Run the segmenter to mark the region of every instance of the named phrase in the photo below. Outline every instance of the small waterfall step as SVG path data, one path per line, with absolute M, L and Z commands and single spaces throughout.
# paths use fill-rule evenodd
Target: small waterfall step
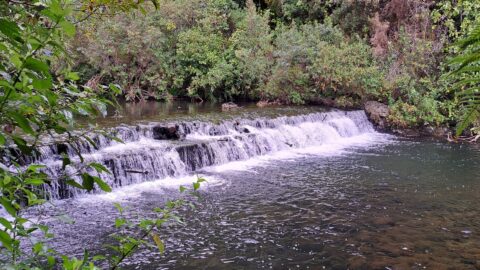
M 229 162 L 242 160 L 279 151 L 324 145 L 362 134 L 375 132 L 363 111 L 332 111 L 293 116 L 285 116 L 273 118 L 241 119 L 227 120 L 217 124 L 197 121 L 187 122 L 174 122 L 167 125 L 156 123 L 133 126 L 121 126 L 114 129 L 117 135 L 125 144 L 117 142 L 107 136 L 95 135 L 94 139 L 99 149 L 91 148 L 87 143 L 79 142 L 78 146 L 86 162 L 97 162 L 109 168 L 112 173 L 99 175 L 113 188 L 170 177 L 185 176 L 205 167 L 224 164 Z M 35 162 L 47 165 L 46 173 L 56 180 L 43 187 L 47 198 L 62 199 L 81 195 L 85 192 L 66 185 L 61 179 L 61 169 L 62 165 L 58 146 L 43 146 L 42 154 Z M 62 152 L 68 154 L 76 164 L 78 160 L 74 151 L 65 146 Z M 157 135 L 161 126 L 163 133 L 167 131 L 162 127 L 175 127 L 171 131 L 172 137 Z M 74 173 L 75 167 L 68 166 L 67 173 Z

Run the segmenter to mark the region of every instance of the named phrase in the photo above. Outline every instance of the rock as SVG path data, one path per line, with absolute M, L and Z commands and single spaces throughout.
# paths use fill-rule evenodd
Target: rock
M 323 106 L 330 107 L 334 107 L 335 105 L 335 101 L 331 98 L 317 97 L 313 97 L 309 102 L 309 104 Z
M 60 154 L 67 154 L 68 152 L 68 145 L 64 143 L 59 143 L 55 146 L 57 146 L 57 153 Z
M 153 127 L 153 138 L 157 140 L 179 140 L 184 138 L 183 134 L 180 134 L 178 126 L 170 126 L 166 127 L 162 126 L 157 126 Z
M 448 136 L 451 132 L 447 127 L 435 127 L 432 135 L 435 137 L 442 138 L 447 138 Z
M 378 217 L 374 218 L 372 222 L 376 225 L 379 226 L 395 226 L 395 223 L 393 219 L 389 217 L 384 216 L 382 217 Z
M 388 121 L 387 119 L 389 115 L 390 111 L 387 105 L 384 104 L 376 101 L 367 101 L 364 105 L 364 109 L 367 115 L 372 122 L 376 125 L 378 129 L 383 130 L 387 130 L 389 127 Z
M 227 102 L 229 103 L 223 103 L 221 107 L 222 109 L 222 111 L 229 111 L 236 110 L 240 107 L 238 105 L 232 102 Z
M 281 105 L 281 102 L 277 100 L 274 101 L 262 100 L 258 102 L 257 101 L 256 106 L 261 108 L 270 106 Z
M 432 136 L 438 138 L 447 138 L 447 137 L 450 132 L 450 130 L 446 127 L 437 127 L 427 126 L 423 128 L 423 132 L 428 136 Z
M 395 129 L 392 131 L 396 134 L 406 137 L 421 137 L 422 135 L 422 134 L 419 129 L 405 128 L 401 129 Z

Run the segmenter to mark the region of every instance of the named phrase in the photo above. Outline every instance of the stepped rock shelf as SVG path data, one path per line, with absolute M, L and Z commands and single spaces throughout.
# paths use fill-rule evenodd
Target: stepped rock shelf
M 215 123 L 204 121 L 186 121 L 167 123 L 153 123 L 130 126 L 120 126 L 113 129 L 115 135 L 125 143 L 120 143 L 107 136 L 95 135 L 93 139 L 97 145 L 97 149 L 82 140 L 76 144 L 86 162 L 97 162 L 107 167 L 113 173 L 109 174 L 102 173 L 101 177 L 113 188 L 170 177 L 178 177 L 188 175 L 207 166 L 219 165 L 234 161 L 245 160 L 253 157 L 290 149 L 296 149 L 325 144 L 367 133 L 376 132 L 363 111 L 335 111 L 317 112 L 291 116 L 283 116 L 270 118 L 262 117 L 251 119 L 231 119 Z M 74 163 L 79 161 L 72 146 L 63 145 L 47 145 L 40 148 L 40 155 L 35 162 L 47 165 L 46 172 L 54 179 L 60 179 L 62 165 L 61 154 L 65 153 L 71 157 Z M 55 180 L 43 187 L 47 198 L 60 199 L 78 196 L 86 192 L 72 187 L 59 180 Z M 74 174 L 75 165 L 67 167 L 67 173 Z

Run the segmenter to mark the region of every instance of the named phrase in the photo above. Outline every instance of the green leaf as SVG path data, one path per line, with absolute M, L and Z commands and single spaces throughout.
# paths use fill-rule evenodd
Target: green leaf
M 90 163 L 89 166 L 93 168 L 98 172 L 100 172 L 98 173 L 104 172 L 108 174 L 112 174 L 111 173 L 104 165 L 97 163 Z
M 153 4 L 156 10 L 157 9 L 158 11 L 159 7 L 159 1 L 157 0 L 151 0 L 151 1 Z
M 52 80 L 49 78 L 45 79 L 34 79 L 32 83 L 32 84 L 35 89 L 42 90 L 46 90 L 51 88 L 52 86 Z
M 0 133 L 0 145 L 4 145 L 6 141 L 6 139 L 3 134 Z
M 86 189 L 83 186 L 73 180 L 70 179 L 70 180 L 65 181 L 66 184 L 71 186 L 74 187 L 81 189 Z
M 480 106 L 473 106 L 472 108 L 468 109 L 468 110 L 463 117 L 462 121 L 457 125 L 456 132 L 456 136 L 460 136 L 463 132 L 469 125 L 475 121 L 480 118 L 480 114 L 479 110 Z
M 64 31 L 67 36 L 72 37 L 75 35 L 76 30 L 74 25 L 68 21 L 62 21 L 60 24 L 60 25 Z
M 64 154 L 62 157 L 62 170 L 65 170 L 66 166 L 67 166 L 72 163 L 71 162 L 70 158 L 66 155 Z
M 183 186 L 180 186 L 179 189 L 179 190 L 182 194 L 186 189 L 187 191 L 187 188 Z
M 32 135 L 36 134 L 30 125 L 30 124 L 27 118 L 25 117 L 21 114 L 15 111 L 11 111 L 9 114 L 21 129 L 26 133 Z
M 13 228 L 11 223 L 6 219 L 2 217 L 0 217 L 0 224 L 5 228 L 11 230 Z
M 39 254 L 43 249 L 44 245 L 43 247 L 43 243 L 39 242 L 38 242 L 34 244 L 32 248 L 32 249 L 35 254 Z
M 0 241 L 4 247 L 5 247 L 11 251 L 13 250 L 12 246 L 13 242 L 9 234 L 4 231 L 0 230 Z
M 1 198 L 0 196 L 0 203 L 11 216 L 15 217 L 17 212 L 16 208 L 11 204 L 11 202 L 4 198 Z
M 194 191 L 197 191 L 200 187 L 200 183 L 196 182 L 195 183 L 194 181 L 193 186 Z
M 91 146 L 95 148 L 94 149 L 98 150 L 99 149 L 97 145 L 90 137 L 86 136 L 82 137 L 89 142 Z
M 32 148 L 28 146 L 26 141 L 22 138 L 17 136 L 12 136 L 12 138 L 17 146 L 23 153 L 27 154 L 31 154 L 32 150 Z
M 25 182 L 25 184 L 30 185 L 41 185 L 45 183 L 42 179 L 27 179 Z
M 77 72 L 69 72 L 68 74 L 67 72 L 66 78 L 69 80 L 74 81 L 78 81 L 80 78 Z
M 83 188 L 89 191 L 93 190 L 95 180 L 94 180 L 93 176 L 90 175 L 86 173 L 83 173 L 81 176 L 82 180 L 82 184 Z
M 117 84 L 109 84 L 109 88 L 113 91 L 115 95 L 119 95 L 122 94 L 122 91 L 119 85 Z
M 1 20 L 0 18 L 0 32 L 10 39 L 13 40 L 17 41 L 21 41 L 20 36 L 20 29 L 17 25 L 16 23 L 12 22 L 2 18 Z
M 152 236 L 154 241 L 158 248 L 160 253 L 164 253 L 165 249 L 164 243 L 163 242 L 156 233 L 152 233 Z
M 97 261 L 106 259 L 106 257 L 102 255 L 96 255 L 92 257 L 91 261 Z
M 93 178 L 95 182 L 100 188 L 102 190 L 106 192 L 111 192 L 112 189 L 111 188 L 108 184 L 104 182 L 101 178 L 94 176 Z
M 116 219 L 115 220 L 115 227 L 118 228 L 124 225 L 125 223 L 126 225 L 126 220 L 122 218 L 118 218 Z
M 33 164 L 31 165 L 29 165 L 27 169 L 28 171 L 33 172 L 37 172 L 39 168 L 40 169 L 47 167 L 45 165 Z
M 47 259 L 48 264 L 51 268 L 52 267 L 55 265 L 55 259 L 56 261 L 55 257 L 51 256 L 48 256 Z
M 49 74 L 49 65 L 37 59 L 30 57 L 26 59 L 25 64 L 25 68 L 47 75 Z
M 114 207 L 118 210 L 120 214 L 122 214 L 124 209 L 119 203 L 114 203 Z
M 4 185 L 8 185 L 11 181 L 12 178 L 8 175 L 5 175 L 3 181 Z

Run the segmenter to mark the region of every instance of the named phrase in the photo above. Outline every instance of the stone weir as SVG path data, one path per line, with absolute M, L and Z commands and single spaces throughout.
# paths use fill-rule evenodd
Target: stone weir
M 274 118 L 240 119 L 228 120 L 218 123 L 194 121 L 164 124 L 156 123 L 132 126 L 119 126 L 111 132 L 124 143 L 117 142 L 110 137 L 97 134 L 90 138 L 96 143 L 95 148 L 86 141 L 76 142 L 75 147 L 81 152 L 85 162 L 96 162 L 102 164 L 110 170 L 111 174 L 102 173 L 98 175 L 113 188 L 170 177 L 179 177 L 189 175 L 205 167 L 224 164 L 229 162 L 242 160 L 279 151 L 324 145 L 366 133 L 375 132 L 363 111 L 331 111 L 292 116 L 285 116 Z M 79 158 L 71 145 L 63 144 L 51 144 L 40 148 L 40 155 L 34 160 L 26 160 L 27 163 L 47 164 L 45 171 L 53 179 L 50 184 L 43 187 L 47 198 L 60 199 L 79 196 L 85 193 L 85 191 L 66 185 L 60 176 L 64 173 L 74 174 Z M 62 171 L 62 154 L 67 154 L 73 160 L 73 165 L 66 168 L 66 172 Z M 80 178 L 72 177 L 76 181 L 81 182 Z

